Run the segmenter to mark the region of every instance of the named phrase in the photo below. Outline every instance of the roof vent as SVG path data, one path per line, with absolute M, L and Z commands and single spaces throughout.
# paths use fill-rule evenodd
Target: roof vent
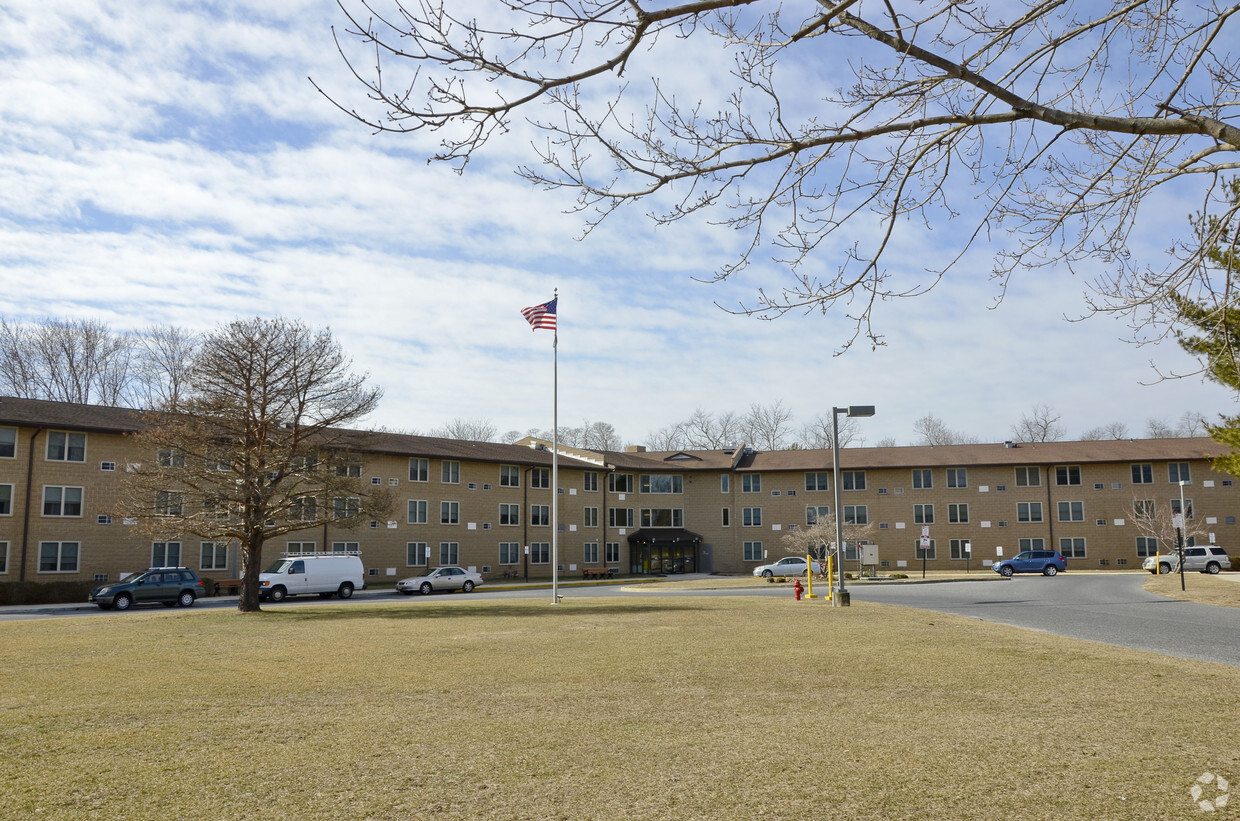
M 1015 448 L 1019 446 L 1015 441 L 1008 440 L 1003 443 L 1006 448 Z

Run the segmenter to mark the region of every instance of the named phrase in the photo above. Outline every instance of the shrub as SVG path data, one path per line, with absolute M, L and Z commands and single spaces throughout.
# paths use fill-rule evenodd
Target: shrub
M 91 581 L 27 582 L 0 582 L 0 605 L 25 605 L 86 602 L 89 592 L 99 584 Z

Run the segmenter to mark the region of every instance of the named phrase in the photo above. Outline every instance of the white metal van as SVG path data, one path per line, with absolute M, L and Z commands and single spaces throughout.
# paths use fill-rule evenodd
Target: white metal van
M 359 553 L 293 553 L 284 555 L 260 574 L 260 598 L 278 602 L 288 596 L 317 593 L 324 599 L 336 594 L 343 599 L 351 597 L 355 589 L 365 589 L 365 574 Z

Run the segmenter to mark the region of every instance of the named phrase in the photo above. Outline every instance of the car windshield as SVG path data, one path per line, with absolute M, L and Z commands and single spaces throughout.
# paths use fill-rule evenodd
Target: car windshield
M 133 573 L 129 573 L 119 580 L 120 583 L 125 583 L 133 581 L 139 578 L 143 574 L 140 572 L 135 572 Z
M 277 574 L 282 573 L 286 570 L 290 563 L 288 559 L 279 559 L 272 564 L 263 572 Z

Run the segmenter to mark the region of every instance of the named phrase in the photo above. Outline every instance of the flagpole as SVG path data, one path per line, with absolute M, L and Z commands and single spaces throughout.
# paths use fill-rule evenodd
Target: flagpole
M 558 315 L 553 340 L 553 439 L 551 488 L 552 492 L 552 583 L 553 597 L 552 604 L 557 604 L 561 601 L 558 592 Z M 558 288 L 554 290 L 553 301 L 558 300 Z

